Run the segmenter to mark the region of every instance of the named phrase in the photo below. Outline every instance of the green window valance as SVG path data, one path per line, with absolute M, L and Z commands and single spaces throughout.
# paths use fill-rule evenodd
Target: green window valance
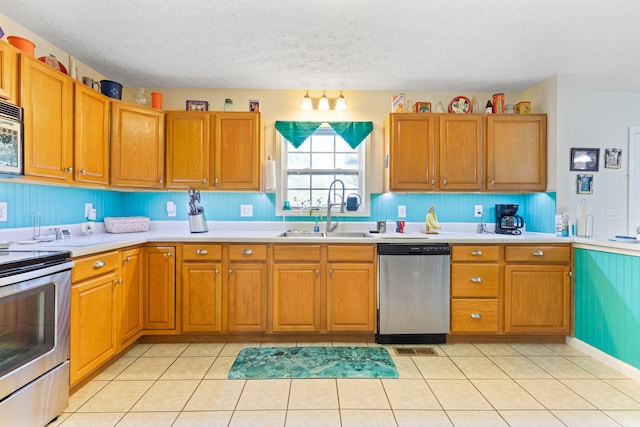
M 355 148 L 373 131 L 373 122 L 319 122 L 279 121 L 275 121 L 275 129 L 296 148 L 297 148 L 324 123 L 329 124 L 337 134 L 341 136 L 350 147 Z

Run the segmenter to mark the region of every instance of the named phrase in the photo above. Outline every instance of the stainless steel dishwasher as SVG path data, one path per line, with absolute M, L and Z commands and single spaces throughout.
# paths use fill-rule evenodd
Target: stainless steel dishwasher
M 444 343 L 450 326 L 450 249 L 449 244 L 411 244 L 379 243 L 378 248 L 379 265 L 378 282 L 378 327 L 376 337 L 376 343 L 393 344 Z

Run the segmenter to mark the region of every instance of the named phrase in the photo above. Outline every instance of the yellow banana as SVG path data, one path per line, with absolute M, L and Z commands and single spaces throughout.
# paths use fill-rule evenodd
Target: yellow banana
M 441 229 L 437 216 L 434 209 L 434 208 L 433 204 L 429 209 L 426 218 L 427 232 L 431 229 Z

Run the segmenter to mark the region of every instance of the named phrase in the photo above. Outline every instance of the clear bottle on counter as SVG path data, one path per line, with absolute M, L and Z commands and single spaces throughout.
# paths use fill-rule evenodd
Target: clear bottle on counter
M 146 92 L 144 88 L 137 88 L 134 97 L 134 102 L 139 105 L 147 106 L 148 102 Z
M 223 106 L 224 111 L 233 111 L 234 106 L 233 105 L 233 100 L 229 98 L 227 98 L 225 99 L 224 108 Z
M 436 106 L 435 111 L 437 113 L 444 113 L 446 112 L 442 102 L 438 102 Z

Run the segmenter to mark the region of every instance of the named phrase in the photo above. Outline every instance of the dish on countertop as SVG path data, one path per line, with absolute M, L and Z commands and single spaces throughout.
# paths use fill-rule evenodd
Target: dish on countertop
M 463 96 L 458 96 L 453 98 L 449 105 L 449 112 L 454 113 L 471 113 L 471 101 L 467 97 Z
M 628 236 L 615 236 L 615 240 L 616 242 L 627 243 L 635 243 L 639 240 L 636 239 L 636 237 Z

